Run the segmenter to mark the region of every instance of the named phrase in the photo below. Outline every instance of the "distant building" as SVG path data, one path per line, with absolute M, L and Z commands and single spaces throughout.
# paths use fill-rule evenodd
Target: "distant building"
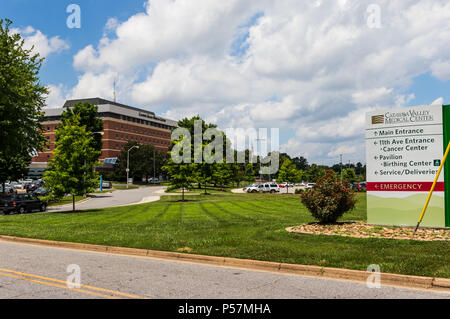
M 177 126 L 177 122 L 157 116 L 152 112 L 118 103 L 99 98 L 90 98 L 88 99 L 69 100 L 65 102 L 64 107 L 68 106 L 71 107 L 76 103 L 81 102 L 88 102 L 98 106 L 98 116 L 103 119 L 103 133 L 102 141 L 103 143 L 101 155 L 99 159 L 101 161 L 111 162 L 118 157 L 124 146 L 129 141 L 135 141 L 141 144 L 152 144 L 158 151 L 167 152 L 170 145 L 171 135 L 171 129 Z M 55 130 L 60 123 L 61 115 L 65 108 L 55 108 L 51 109 L 44 109 L 45 113 L 45 117 L 42 123 L 43 131 L 44 135 L 47 140 L 47 149 L 39 153 L 34 157 L 30 166 L 30 172 L 36 169 L 40 172 L 45 168 L 47 163 L 52 157 L 53 152 L 55 148 Z

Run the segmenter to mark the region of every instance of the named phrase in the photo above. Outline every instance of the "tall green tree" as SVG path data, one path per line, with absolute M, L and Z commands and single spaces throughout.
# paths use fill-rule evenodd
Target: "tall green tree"
M 219 185 L 223 191 L 225 186 L 230 184 L 233 180 L 233 173 L 232 164 L 230 164 L 223 162 L 225 163 L 216 163 L 213 170 L 212 177 L 213 183 Z
M 149 144 L 142 145 L 134 141 L 129 141 L 123 148 L 118 157 L 118 162 L 114 172 L 114 178 L 121 180 L 126 180 L 127 156 L 128 150 L 135 146 L 139 146 L 139 148 L 135 148 L 130 151 L 129 165 L 131 177 L 136 180 L 146 179 L 146 181 L 154 175 L 159 176 L 162 172 L 162 168 L 167 162 L 167 154 L 163 153 L 155 148 L 154 146 Z
M 248 163 L 246 164 L 245 165 L 245 172 L 244 170 L 245 181 L 250 182 L 248 183 L 253 183 L 255 180 L 255 175 L 256 173 L 255 168 L 253 163 Z
M 278 182 L 282 182 L 293 183 L 297 181 L 298 177 L 298 173 L 295 164 L 290 161 L 292 160 L 286 159 L 281 166 L 279 170 L 278 178 Z M 287 184 L 287 193 L 289 193 L 289 187 Z
M 297 169 L 305 171 L 306 170 L 310 167 L 309 166 L 307 159 L 302 156 L 298 157 L 296 157 L 292 159 L 292 161 L 296 166 Z
M 77 102 L 72 107 L 66 106 L 64 111 L 61 116 L 61 121 L 64 125 L 67 121 L 71 121 L 74 117 L 79 116 L 80 126 L 85 126 L 86 131 L 93 135 L 91 145 L 96 151 L 101 151 L 102 147 L 102 134 L 95 134 L 103 131 L 103 122 L 102 118 L 98 117 L 98 107 L 95 105 L 87 102 L 85 103 Z
M 31 161 L 33 152 L 42 151 L 45 143 L 40 122 L 43 116 L 42 109 L 45 105 L 45 97 L 48 92 L 47 88 L 41 85 L 38 76 L 43 59 L 34 51 L 34 47 L 30 49 L 24 49 L 24 41 L 19 34 L 13 34 L 10 28 L 12 20 L 0 20 L 0 182 L 5 190 L 5 180 L 14 180 L 20 178 L 27 173 L 27 168 Z
M 355 169 L 353 168 L 345 168 L 347 169 L 343 169 L 342 176 L 343 174 L 343 181 L 345 181 L 349 183 L 353 183 L 357 181 L 358 179 L 357 174 L 356 176 Z
M 308 182 L 312 182 L 316 183 L 320 177 L 324 176 L 326 174 L 326 170 L 324 167 L 316 165 L 317 164 L 312 164 L 306 171 L 304 175 L 306 178 Z
M 97 162 L 92 161 L 93 158 L 98 158 L 100 151 L 96 150 L 92 147 L 93 135 L 86 131 L 86 127 L 80 125 L 79 116 L 74 116 L 70 121 L 66 121 L 57 128 L 56 133 L 57 138 L 55 144 L 54 156 L 49 164 L 49 168 L 44 175 L 44 180 L 53 197 L 60 198 L 67 194 L 71 194 L 73 201 L 73 211 L 75 211 L 75 196 L 83 196 L 93 191 L 99 183 L 98 176 L 94 169 Z

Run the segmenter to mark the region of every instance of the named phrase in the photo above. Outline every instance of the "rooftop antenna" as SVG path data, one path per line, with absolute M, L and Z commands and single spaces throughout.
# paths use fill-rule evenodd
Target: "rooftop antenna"
M 114 85 L 113 83 L 114 91 L 113 90 L 114 97 L 114 102 L 116 102 L 116 78 L 114 78 Z

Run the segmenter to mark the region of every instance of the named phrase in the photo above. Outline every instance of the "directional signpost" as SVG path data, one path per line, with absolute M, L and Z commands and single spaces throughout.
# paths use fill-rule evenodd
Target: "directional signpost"
M 444 152 L 449 141 L 450 119 L 450 106 L 433 105 L 385 110 L 366 113 L 366 151 L 367 173 L 367 202 L 368 224 L 415 226 L 439 169 Z M 446 163 L 437 182 L 432 196 L 422 222 L 421 226 L 441 227 L 450 226 L 450 205 L 446 204 L 450 196 L 450 187 L 446 187 L 446 182 L 450 182 L 450 166 Z

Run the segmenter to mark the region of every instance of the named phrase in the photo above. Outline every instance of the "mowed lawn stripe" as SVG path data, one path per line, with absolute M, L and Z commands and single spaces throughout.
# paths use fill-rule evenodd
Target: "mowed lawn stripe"
M 224 216 L 218 212 L 216 207 L 209 202 L 200 202 L 199 205 L 201 209 L 201 211 L 215 221 L 216 221 L 217 225 L 229 225 L 231 222 Z
M 238 213 L 234 212 L 227 208 L 232 208 L 229 202 L 211 202 L 211 206 L 212 205 L 217 208 L 219 212 L 223 213 L 231 217 L 234 221 L 242 223 L 242 222 L 251 221 L 255 219 L 255 216 L 251 217 L 247 216 L 246 215 L 242 210 L 239 210 Z
M 244 208 L 255 213 L 261 213 L 266 216 L 279 217 L 283 217 L 284 211 L 285 212 L 292 213 L 292 211 L 293 210 L 284 208 L 284 205 L 280 205 L 280 204 L 273 206 L 269 203 L 267 201 L 263 201 L 263 205 L 261 204 L 261 200 L 257 201 L 255 200 L 251 200 L 253 201 L 237 201 L 233 204 L 240 205 Z M 280 214 L 280 209 L 283 213 L 283 214 Z
M 172 222 L 178 220 L 180 209 L 179 205 L 172 203 L 163 211 L 159 214 L 156 215 L 154 220 L 160 222 Z
M 139 205 L 143 207 L 143 209 L 139 211 L 141 212 L 131 215 L 127 216 L 127 218 L 122 220 L 121 219 L 121 223 L 130 224 L 144 224 L 148 222 L 149 220 L 153 219 L 159 214 L 163 214 L 170 204 L 166 203 L 162 204 L 160 203 L 159 205 L 155 205 L 148 207 L 144 206 L 146 205 Z
M 192 224 L 199 225 L 201 228 L 201 225 L 206 225 L 204 226 L 210 227 L 209 223 L 210 224 L 214 224 L 217 225 L 218 223 L 217 219 L 207 214 L 203 208 L 200 204 L 196 202 L 197 203 L 186 203 L 186 205 L 184 205 L 185 209 L 185 213 L 183 221 L 184 224 Z

